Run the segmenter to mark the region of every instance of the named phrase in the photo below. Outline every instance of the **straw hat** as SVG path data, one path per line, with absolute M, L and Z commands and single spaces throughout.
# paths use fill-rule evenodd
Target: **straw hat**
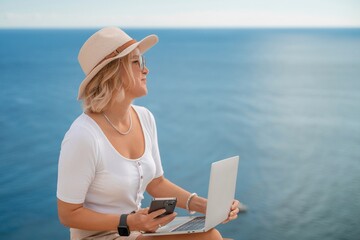
M 79 51 L 78 60 L 82 69 L 86 76 L 84 80 L 81 82 L 78 93 L 78 99 L 82 99 L 85 88 L 91 80 L 105 65 L 114 60 L 122 57 L 128 54 L 137 47 L 142 55 L 144 53 L 158 42 L 158 37 L 155 35 L 150 35 L 138 42 L 129 36 L 123 31 L 116 27 L 106 27 L 93 34 L 84 44 Z

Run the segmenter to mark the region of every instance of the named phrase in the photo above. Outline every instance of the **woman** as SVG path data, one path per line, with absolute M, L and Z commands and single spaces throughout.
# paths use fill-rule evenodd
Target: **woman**
M 133 100 L 147 94 L 146 78 L 149 71 L 145 65 L 145 60 L 142 54 L 158 42 L 157 36 L 151 35 L 138 42 L 134 40 L 121 30 L 114 27 L 107 27 L 97 32 L 86 41 L 79 52 L 79 62 L 86 76 L 80 86 L 78 96 L 83 102 L 84 113 L 75 120 L 66 134 L 62 143 L 59 163 L 57 195 L 58 199 L 58 212 L 61 223 L 71 228 L 71 239 L 169 239 L 165 236 L 159 237 L 146 237 L 141 235 L 141 231 L 152 232 L 175 219 L 176 213 L 159 218 L 155 218 L 165 210 L 159 210 L 149 214 L 147 209 L 140 208 L 144 190 L 154 197 L 178 197 L 178 207 L 205 214 L 206 208 L 206 199 L 190 193 L 169 181 L 164 177 L 158 147 L 156 126 L 154 118 L 150 111 L 143 107 L 132 105 Z M 171 236 L 171 239 L 222 239 L 221 234 L 214 229 L 206 233 Z M 226 222 L 235 219 L 239 211 L 239 202 L 235 200 L 229 213 L 229 217 Z

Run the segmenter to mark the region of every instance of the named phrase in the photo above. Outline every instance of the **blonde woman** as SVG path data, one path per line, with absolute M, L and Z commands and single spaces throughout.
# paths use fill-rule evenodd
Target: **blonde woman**
M 57 195 L 58 201 L 58 213 L 61 223 L 70 228 L 71 239 L 170 239 L 166 236 L 156 237 L 142 237 L 141 232 L 154 232 L 160 227 L 175 219 L 176 213 L 159 218 L 154 218 L 163 213 L 163 209 L 149 214 L 147 209 L 140 208 L 145 190 L 153 197 L 177 197 L 178 201 L 176 206 L 205 214 L 207 200 L 183 189 L 168 180 L 164 176 L 158 147 L 157 132 L 154 118 L 150 111 L 143 107 L 132 105 L 133 100 L 147 94 L 147 75 L 149 71 L 145 64 L 144 53 L 159 41 L 156 35 L 151 35 L 138 42 L 116 27 L 108 27 L 102 29 L 91 36 L 84 44 L 79 53 L 79 62 L 86 76 L 79 88 L 78 99 L 82 99 L 84 111 L 73 123 L 63 139 L 59 160 Z M 214 229 L 205 233 L 171 236 L 171 239 L 222 239 L 221 234 Z M 239 202 L 235 199 L 227 221 L 235 219 L 239 211 Z

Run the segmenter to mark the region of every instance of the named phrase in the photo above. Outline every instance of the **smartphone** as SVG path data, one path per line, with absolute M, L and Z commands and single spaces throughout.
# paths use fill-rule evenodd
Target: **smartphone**
M 176 206 L 177 200 L 177 198 L 173 197 L 175 198 L 153 198 L 153 199 L 150 205 L 149 213 L 153 212 L 160 209 L 165 209 L 166 211 L 166 212 L 156 217 L 157 218 L 165 216 L 169 214 L 173 213 Z

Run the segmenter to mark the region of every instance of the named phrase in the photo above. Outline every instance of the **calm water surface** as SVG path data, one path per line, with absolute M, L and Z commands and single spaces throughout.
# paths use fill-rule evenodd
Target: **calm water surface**
M 294 239 L 308 240 L 313 239 L 359 239 L 360 205 L 360 29 L 252 29 L 204 30 L 139 29 L 127 31 L 138 40 L 151 32 L 160 36 L 160 43 L 146 54 L 149 70 L 148 82 L 149 94 L 135 103 L 146 106 L 153 112 L 157 120 L 160 148 L 166 177 L 191 191 L 206 196 L 211 162 L 234 155 L 240 155 L 239 171 L 236 197 L 248 205 L 249 211 L 231 223 L 218 227 L 224 236 L 236 239 L 262 239 L 271 240 Z M 77 88 L 84 76 L 77 62 L 77 54 L 81 44 L 96 30 L 83 29 L 79 30 L 0 30 L 0 100 L 2 111 L 0 115 L 0 202 L 0 235 L 6 239 L 68 239 L 68 229 L 62 226 L 57 219 L 56 198 L 57 163 L 61 140 L 72 122 L 81 112 L 80 104 L 76 100 Z M 148 196 L 142 206 L 148 206 Z

